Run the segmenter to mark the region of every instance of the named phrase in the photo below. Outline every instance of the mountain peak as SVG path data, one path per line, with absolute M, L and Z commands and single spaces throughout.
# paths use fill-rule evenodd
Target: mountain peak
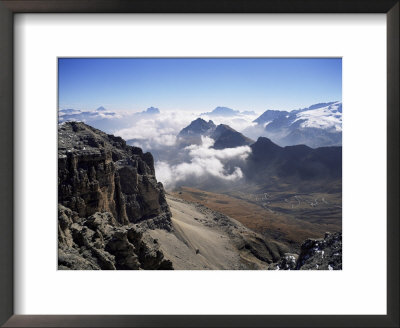
M 214 146 L 215 149 L 234 148 L 242 146 L 251 145 L 254 141 L 235 130 L 228 125 L 224 124 L 220 124 L 215 129 L 211 136 L 215 141 Z
M 256 142 L 256 144 L 263 145 L 273 145 L 279 147 L 279 146 L 272 142 L 269 138 L 265 137 L 259 137 Z
M 143 112 L 143 113 L 150 114 L 159 114 L 160 112 L 161 111 L 157 108 L 152 106 L 148 108 L 144 111 Z
M 180 131 L 179 136 L 196 135 L 206 135 L 213 131 L 216 127 L 212 120 L 209 120 L 208 122 L 201 118 L 197 118 L 197 119 L 193 121 L 186 127 Z
M 96 109 L 98 111 L 106 111 L 107 109 L 105 107 L 101 106 Z
M 241 113 L 237 110 L 234 110 L 230 108 L 221 106 L 219 106 L 214 109 L 214 110 L 210 112 L 203 113 L 200 115 L 222 116 L 234 116 L 239 114 Z
M 216 130 L 220 130 L 222 131 L 224 130 L 237 131 L 235 130 L 228 125 L 226 124 L 219 124 L 216 129 Z
M 251 147 L 253 151 L 253 153 L 260 157 L 262 157 L 269 156 L 270 152 L 275 152 L 282 149 L 283 148 L 274 143 L 269 139 L 265 137 L 259 137 L 256 142 L 251 145 Z

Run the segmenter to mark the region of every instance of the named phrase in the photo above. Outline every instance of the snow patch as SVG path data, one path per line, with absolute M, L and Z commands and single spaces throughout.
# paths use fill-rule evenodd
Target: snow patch
M 292 123 L 292 124 L 300 120 L 305 120 L 300 125 L 301 127 L 306 128 L 314 128 L 332 130 L 338 132 L 342 132 L 342 114 L 339 110 L 342 104 L 341 102 L 337 102 L 328 106 L 310 110 L 303 111 L 296 114 L 296 119 Z

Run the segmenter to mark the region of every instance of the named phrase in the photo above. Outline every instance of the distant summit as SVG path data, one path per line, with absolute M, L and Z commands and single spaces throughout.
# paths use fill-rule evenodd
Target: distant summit
M 147 108 L 145 111 L 144 111 L 141 113 L 148 114 L 160 114 L 160 110 L 158 108 L 152 107 Z
M 96 109 L 98 111 L 106 111 L 107 109 L 105 107 L 101 106 Z
M 200 115 L 217 116 L 234 116 L 240 114 L 240 112 L 227 107 L 219 107 L 221 106 L 217 107 L 212 111 L 210 112 L 203 113 Z
M 187 127 L 184 128 L 179 132 L 178 137 L 184 137 L 194 136 L 192 137 L 208 136 L 215 130 L 216 126 L 213 122 L 212 120 L 206 121 L 204 119 L 198 118 L 190 123 Z
M 206 115 L 208 116 L 229 117 L 244 115 L 258 115 L 253 111 L 244 111 L 240 112 L 239 110 L 235 110 L 227 107 L 219 106 L 212 110 L 214 111 L 202 113 L 201 116 Z

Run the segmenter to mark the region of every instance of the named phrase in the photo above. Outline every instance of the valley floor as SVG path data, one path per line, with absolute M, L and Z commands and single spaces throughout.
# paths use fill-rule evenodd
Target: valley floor
M 341 232 L 342 221 L 341 194 L 337 193 L 330 194 L 326 193 L 304 193 L 300 194 L 295 192 L 273 192 L 258 194 L 240 192 L 218 193 L 187 187 L 182 187 L 172 194 L 176 197 L 188 201 L 204 205 L 213 210 L 228 216 L 238 221 L 251 230 L 262 235 L 264 239 L 285 245 L 292 252 L 298 252 L 301 244 L 308 238 L 322 238 L 326 232 Z

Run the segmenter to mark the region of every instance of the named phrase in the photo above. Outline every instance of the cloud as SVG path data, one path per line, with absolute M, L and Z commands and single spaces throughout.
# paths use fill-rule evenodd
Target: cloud
M 177 135 L 179 131 L 189 124 L 193 120 L 198 116 L 194 113 L 190 113 L 183 111 L 178 112 L 168 112 L 155 115 L 137 116 L 129 127 L 117 130 L 114 134 L 120 136 L 126 140 L 136 139 L 134 143 L 135 145 L 143 147 L 147 151 L 165 146 L 171 146 L 175 144 Z
M 204 115 L 200 116 L 205 120 L 207 120 L 207 121 L 211 119 L 216 125 L 221 124 L 225 124 L 240 132 L 241 132 L 247 128 L 254 125 L 255 124 L 251 121 L 255 120 L 259 115 L 255 113 L 244 114 L 242 113 L 235 116 L 230 117 L 224 116 L 214 116 Z
M 241 169 L 233 164 L 245 160 L 251 151 L 250 147 L 245 146 L 234 148 L 228 148 L 221 150 L 213 149 L 214 140 L 203 136 L 201 145 L 193 145 L 189 146 L 184 149 L 189 154 L 189 161 L 181 163 L 175 165 L 171 165 L 165 161 L 157 161 L 155 167 L 157 179 L 163 183 L 166 188 L 170 189 L 182 184 L 191 185 L 198 185 L 199 182 L 212 178 L 215 184 L 222 181 L 235 181 L 240 180 L 243 176 Z
M 84 111 L 72 109 L 60 109 L 59 112 L 59 122 L 62 123 L 66 121 L 80 121 L 88 123 L 98 120 L 105 119 L 111 119 L 113 120 L 118 119 L 122 119 L 122 115 L 115 112 L 107 111 L 104 109 L 100 109 L 89 111 Z
M 72 109 L 63 109 L 59 110 L 59 119 L 60 123 L 66 121 L 81 121 L 105 132 L 119 136 L 126 140 L 132 140 L 131 144 L 141 147 L 146 151 L 150 151 L 161 148 L 165 146 L 173 146 L 176 141 L 176 137 L 180 130 L 187 126 L 194 120 L 200 117 L 200 113 L 197 113 L 185 110 L 178 110 L 165 112 L 156 110 L 151 107 L 152 111 L 130 111 L 124 110 L 110 111 L 100 108 L 96 110 L 89 110 L 85 111 Z M 205 119 L 212 119 L 215 124 L 226 124 L 240 132 L 252 125 L 252 121 L 258 116 L 255 114 L 244 114 L 242 113 L 232 117 L 216 116 L 201 116 Z
M 142 148 L 144 152 L 151 152 L 155 160 L 156 178 L 163 183 L 167 188 L 171 189 L 179 185 L 185 185 L 201 187 L 205 184 L 212 186 L 239 181 L 243 176 L 241 167 L 252 149 L 246 146 L 219 150 L 212 148 L 214 140 L 204 136 L 200 145 L 191 145 L 183 149 L 177 142 L 177 136 L 182 129 L 187 126 L 194 120 L 200 117 L 200 113 L 181 110 L 156 113 L 149 113 L 126 111 L 118 111 L 110 112 L 105 110 L 85 111 L 71 110 L 60 110 L 60 117 L 63 121 L 72 119 L 82 121 L 107 133 L 113 134 L 127 140 L 129 144 Z M 255 117 L 251 114 L 247 115 L 241 114 L 234 117 L 220 117 L 216 116 L 210 117 L 216 124 L 227 124 L 239 131 L 251 125 Z
M 177 142 L 177 136 L 182 129 L 187 126 L 194 120 L 200 117 L 200 113 L 181 110 L 164 112 L 155 112 L 145 113 L 141 111 L 115 111 L 111 112 L 106 110 L 82 111 L 70 109 L 71 110 L 59 110 L 60 121 L 71 120 L 80 120 L 107 133 L 122 137 L 129 144 L 142 148 L 144 152 L 151 152 L 155 160 L 155 167 L 157 179 L 163 183 L 169 190 L 180 185 L 197 186 L 223 186 L 240 180 L 243 176 L 241 168 L 252 149 L 247 146 L 219 150 L 212 148 L 215 140 L 203 136 L 201 145 L 191 145 L 183 149 Z M 209 118 L 216 124 L 227 124 L 239 131 L 253 125 L 254 114 L 242 114 L 232 117 L 214 116 Z
M 254 140 L 255 140 L 259 139 L 257 138 L 262 136 L 265 137 L 270 137 L 265 129 L 265 126 L 268 124 L 262 125 L 252 122 L 247 127 L 242 130 L 242 133 L 248 137 Z

